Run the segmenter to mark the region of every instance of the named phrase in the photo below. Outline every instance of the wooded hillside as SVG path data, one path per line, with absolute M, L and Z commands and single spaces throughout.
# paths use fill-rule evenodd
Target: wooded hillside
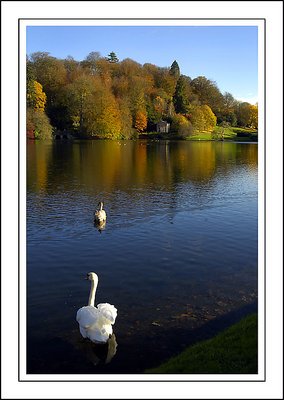
M 237 101 L 229 92 L 221 93 L 216 83 L 202 76 L 193 79 L 182 74 L 176 60 L 168 67 L 160 67 L 149 63 L 142 65 L 131 59 L 119 61 L 115 53 L 111 52 L 107 57 L 103 57 L 97 52 L 92 52 L 82 61 L 77 61 L 70 56 L 65 59 L 58 59 L 45 52 L 36 52 L 27 58 L 27 135 L 31 138 L 51 138 L 53 130 L 67 131 L 79 137 L 94 137 L 116 139 L 128 139 L 137 137 L 141 133 L 156 131 L 156 123 L 162 120 L 170 122 L 170 134 L 174 137 L 187 137 L 194 133 L 204 131 L 212 131 L 216 124 L 257 128 L 258 110 L 256 105 Z

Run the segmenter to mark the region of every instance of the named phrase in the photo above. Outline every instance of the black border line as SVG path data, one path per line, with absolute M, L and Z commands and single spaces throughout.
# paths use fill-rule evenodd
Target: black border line
M 263 114 L 264 122 L 264 201 L 263 205 L 264 209 L 264 248 L 263 252 L 264 262 L 264 378 L 266 382 L 266 303 L 266 272 L 267 274 L 266 267 L 266 19 L 264 19 L 264 53 L 263 57 L 264 67 L 263 73 L 264 77 L 264 116 Z
M 198 383 L 204 382 L 217 383 L 222 382 L 226 383 L 233 382 L 241 382 L 245 383 L 258 382 L 266 382 L 266 18 L 18 18 L 18 382 L 68 382 L 80 383 L 109 382 L 160 382 L 164 383 L 183 382 L 190 383 L 188 382 Z M 20 22 L 27 20 L 45 20 L 49 21 L 60 20 L 64 20 L 77 21 L 82 20 L 99 21 L 106 20 L 115 21 L 113 20 L 128 21 L 133 20 L 156 21 L 160 20 L 167 21 L 186 21 L 197 20 L 202 21 L 206 20 L 225 21 L 229 21 L 233 20 L 238 21 L 245 21 L 249 20 L 254 21 L 264 21 L 264 56 L 263 54 L 264 69 L 263 73 L 264 77 L 264 156 L 264 248 L 263 252 L 264 266 L 264 380 L 187 380 L 134 380 L 96 380 L 36 380 L 21 380 L 20 377 L 20 83 Z M 140 374 L 143 376 L 147 376 L 147 374 Z M 25 160 L 25 169 L 27 165 Z M 88 374 L 91 376 L 96 374 Z M 59 374 L 63 375 L 67 374 Z
M 265 20 L 265 18 L 140 18 L 136 17 L 138 18 L 19 18 L 19 20 L 91 20 L 89 21 L 105 20 L 148 20 L 146 21 L 153 20 L 153 21 L 160 20 L 167 20 L 171 21 L 176 20 L 182 20 L 186 21 L 191 20 L 218 20 L 216 21 L 223 20 L 241 20 L 241 21 L 245 20 L 249 20 L 253 21 L 258 20 Z

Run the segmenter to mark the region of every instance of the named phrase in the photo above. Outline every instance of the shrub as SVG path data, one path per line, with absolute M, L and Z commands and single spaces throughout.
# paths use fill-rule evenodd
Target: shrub
M 171 126 L 171 132 L 179 137 L 184 138 L 191 135 L 193 131 L 191 122 L 184 116 L 180 114 L 176 114 L 173 118 Z
M 52 133 L 53 129 L 51 125 L 50 124 L 49 119 L 43 111 L 38 111 L 30 109 L 28 109 L 27 112 L 27 132 L 29 137 L 31 137 L 33 131 L 34 138 L 43 140 L 52 139 Z

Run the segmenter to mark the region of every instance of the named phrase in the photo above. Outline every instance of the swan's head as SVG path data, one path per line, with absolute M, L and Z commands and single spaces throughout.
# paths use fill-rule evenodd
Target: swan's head
M 98 276 L 93 272 L 89 272 L 86 277 L 86 279 L 92 281 L 96 281 L 97 283 L 98 279 Z

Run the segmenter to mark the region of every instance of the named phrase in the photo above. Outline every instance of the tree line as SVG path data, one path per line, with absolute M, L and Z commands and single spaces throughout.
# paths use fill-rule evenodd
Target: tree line
M 187 137 L 194 133 L 213 130 L 217 123 L 235 126 L 257 128 L 258 106 L 238 101 L 228 92 L 222 94 L 215 82 L 202 76 L 192 79 L 188 76 L 181 74 L 179 66 L 176 60 L 168 67 L 161 67 L 148 63 L 142 65 L 129 58 L 120 61 L 114 52 L 103 58 L 98 52 L 92 52 L 82 61 L 77 61 L 69 55 L 66 59 L 58 59 L 45 52 L 36 52 L 27 57 L 27 137 L 43 139 L 51 138 L 53 130 L 67 131 L 78 137 L 87 138 L 94 137 L 112 139 L 128 139 L 138 137 L 138 134 L 156 131 L 156 125 L 161 119 L 170 123 L 170 134 L 174 137 Z

